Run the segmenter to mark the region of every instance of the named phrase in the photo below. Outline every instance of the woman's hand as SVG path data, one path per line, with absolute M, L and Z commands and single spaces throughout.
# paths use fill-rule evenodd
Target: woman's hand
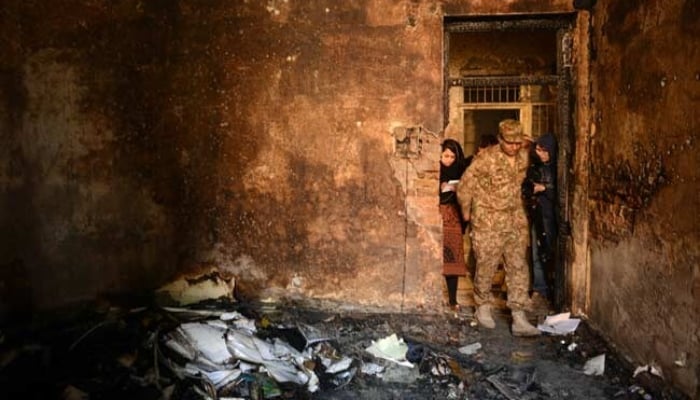
M 545 185 L 538 183 L 534 183 L 534 193 L 537 193 L 545 191 L 546 189 Z

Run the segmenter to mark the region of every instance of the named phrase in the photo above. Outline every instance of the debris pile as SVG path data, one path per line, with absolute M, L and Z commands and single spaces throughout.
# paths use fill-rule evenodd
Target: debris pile
M 7 398 L 118 399 L 172 400 L 189 399 L 428 399 L 539 399 L 543 398 L 600 399 L 685 399 L 681 396 L 670 397 L 661 377 L 650 367 L 638 368 L 635 375 L 583 324 L 564 334 L 560 331 L 531 339 L 514 338 L 507 329 L 508 323 L 498 318 L 497 329 L 484 332 L 470 323 L 469 317 L 437 314 L 373 314 L 358 312 L 338 313 L 286 304 L 241 304 L 220 299 L 176 307 L 112 308 L 30 330 L 0 327 L 0 383 Z

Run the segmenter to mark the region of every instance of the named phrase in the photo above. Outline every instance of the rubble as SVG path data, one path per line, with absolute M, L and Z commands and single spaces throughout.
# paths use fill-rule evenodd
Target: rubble
M 142 307 L 135 309 L 110 308 L 106 313 L 94 313 L 39 329 L 1 327 L 7 339 L 1 344 L 0 383 L 11 398 L 125 398 L 163 400 L 196 399 L 490 399 L 599 399 L 641 396 L 643 385 L 635 379 L 630 368 L 582 323 L 568 342 L 550 334 L 528 339 L 513 338 L 507 328 L 485 331 L 472 327 L 470 317 L 450 314 L 370 314 L 360 310 L 337 313 L 291 304 L 263 305 L 237 303 L 211 299 L 188 307 Z M 587 376 L 581 373 L 587 360 L 596 354 L 606 354 L 606 369 L 598 376 Z M 684 399 L 659 395 L 657 386 L 654 398 Z

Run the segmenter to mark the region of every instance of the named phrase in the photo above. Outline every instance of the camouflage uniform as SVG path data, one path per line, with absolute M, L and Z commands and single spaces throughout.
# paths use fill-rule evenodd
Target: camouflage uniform
M 529 277 L 529 269 L 526 258 L 529 238 L 528 223 L 521 195 L 521 185 L 525 177 L 527 166 L 527 151 L 519 151 L 515 156 L 515 166 L 510 166 L 509 157 L 501 149 L 498 144 L 483 150 L 473 161 L 462 177 L 458 189 L 458 197 L 465 219 L 470 219 L 472 244 L 476 258 L 476 270 L 474 282 L 474 297 L 477 305 L 492 304 L 491 286 L 493 277 L 501 260 L 505 261 L 506 282 L 508 289 L 508 299 L 507 306 L 513 311 L 523 310 L 528 299 Z

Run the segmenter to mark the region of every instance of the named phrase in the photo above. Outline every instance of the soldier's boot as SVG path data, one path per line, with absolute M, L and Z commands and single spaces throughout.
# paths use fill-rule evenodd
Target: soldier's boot
M 483 304 L 478 307 L 475 316 L 478 323 L 482 326 L 489 329 L 495 329 L 495 322 L 492 316 L 491 311 L 491 306 L 488 304 Z
M 531 325 L 527 319 L 524 311 L 513 311 L 512 314 L 513 321 L 512 326 L 512 334 L 515 336 L 536 336 L 540 335 L 540 332 L 535 326 Z

